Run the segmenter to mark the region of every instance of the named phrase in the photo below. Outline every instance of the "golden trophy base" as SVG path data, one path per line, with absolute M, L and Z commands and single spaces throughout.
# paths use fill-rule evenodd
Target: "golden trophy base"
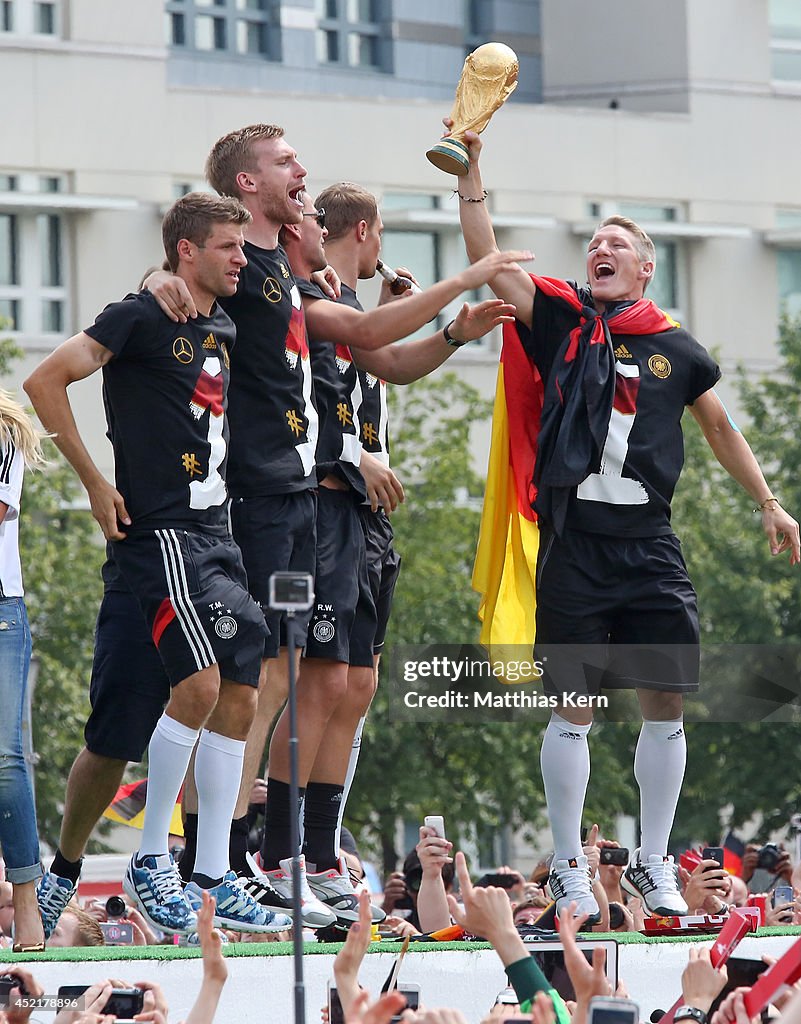
M 446 137 L 433 147 L 427 151 L 426 155 L 428 160 L 439 169 L 447 173 L 458 176 L 467 176 L 469 169 L 469 160 L 466 146 L 458 140 L 450 137 Z

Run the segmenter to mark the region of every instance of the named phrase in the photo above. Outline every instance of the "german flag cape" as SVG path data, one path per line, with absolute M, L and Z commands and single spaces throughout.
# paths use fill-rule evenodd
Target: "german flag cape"
M 581 303 L 576 291 L 567 281 L 530 275 L 537 289 L 574 309 L 580 316 L 579 324 L 564 341 L 557 356 L 546 396 L 542 378 L 524 350 L 514 323 L 504 325 L 502 350 L 497 380 L 486 487 L 472 585 L 482 595 L 478 614 L 482 623 L 480 641 L 491 654 L 507 661 L 530 657 L 535 636 L 535 576 L 539 534 L 533 506 L 538 497 L 534 477 L 543 413 L 548 418 L 551 465 L 559 470 L 565 429 L 580 430 L 582 423 L 564 417 L 570 410 L 570 398 L 581 390 L 581 369 L 591 357 L 607 362 L 610 387 L 602 397 L 609 407 L 601 410 L 607 429 L 614 390 L 614 356 L 610 334 L 654 334 L 679 326 L 649 300 L 641 299 L 607 318 Z M 591 470 L 583 466 L 577 485 Z

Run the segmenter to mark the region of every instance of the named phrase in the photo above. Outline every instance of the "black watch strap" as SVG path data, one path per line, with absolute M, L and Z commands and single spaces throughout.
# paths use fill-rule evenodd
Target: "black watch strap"
M 461 347 L 467 343 L 466 341 L 455 339 L 450 334 L 450 329 L 453 325 L 455 321 L 453 320 L 443 328 L 444 339 L 449 346 L 456 348 Z
M 706 1012 L 696 1007 L 686 1005 L 682 1005 L 677 1008 L 674 1015 L 674 1022 L 685 1020 L 691 1020 L 699 1024 L 708 1024 L 708 1016 Z

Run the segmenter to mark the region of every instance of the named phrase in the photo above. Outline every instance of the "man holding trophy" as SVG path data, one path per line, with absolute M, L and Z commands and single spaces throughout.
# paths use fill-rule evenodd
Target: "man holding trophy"
M 505 330 L 503 363 L 508 388 L 494 415 L 508 416 L 508 447 L 499 455 L 520 470 L 522 451 L 530 452 L 519 494 L 536 511 L 539 530 L 536 608 L 537 657 L 547 645 L 545 687 L 552 695 L 588 691 L 582 645 L 602 646 L 610 655 L 594 684 L 636 690 L 644 719 L 633 763 L 641 800 L 641 840 L 624 875 L 622 886 L 658 916 L 686 913 L 668 843 L 685 770 L 686 748 L 682 719 L 683 693 L 699 689 L 699 629 L 695 594 L 670 519 L 672 495 L 684 461 L 680 417 L 688 405 L 718 460 L 758 506 L 773 556 L 789 549 L 791 566 L 801 561 L 798 525 L 774 497 L 751 450 L 713 390 L 721 372 L 704 348 L 643 294 L 655 272 L 655 246 L 635 222 L 616 215 L 598 225 L 586 254 L 587 285 L 532 276 L 518 266 L 507 266 L 489 283 L 496 295 L 517 308 L 515 329 Z M 571 707 L 562 701 L 546 727 L 541 750 L 542 776 L 555 847 L 548 885 L 559 910 L 575 901 L 576 913 L 599 919 L 579 832 L 590 767 L 588 741 L 593 709 Z M 457 175 L 461 226 L 471 263 L 498 249 L 479 166 L 482 144 L 478 134 L 514 87 L 514 73 L 503 74 L 507 48 L 489 43 L 467 59 L 445 139 L 427 155 L 439 167 Z

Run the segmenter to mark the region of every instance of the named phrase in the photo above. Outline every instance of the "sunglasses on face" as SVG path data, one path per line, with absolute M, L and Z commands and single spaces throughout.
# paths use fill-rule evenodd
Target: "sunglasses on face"
M 314 212 L 304 212 L 303 217 L 311 217 L 315 218 L 316 222 L 321 229 L 325 228 L 325 219 L 326 215 L 325 210 L 321 208 Z

